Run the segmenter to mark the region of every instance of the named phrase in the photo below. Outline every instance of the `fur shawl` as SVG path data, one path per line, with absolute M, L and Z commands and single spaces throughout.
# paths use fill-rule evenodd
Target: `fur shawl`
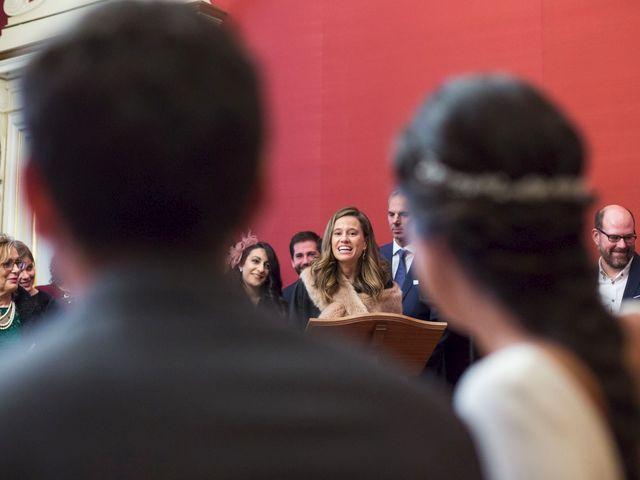
M 402 292 L 394 281 L 392 288 L 385 288 L 377 299 L 365 293 L 357 293 L 351 284 L 347 282 L 341 283 L 339 289 L 333 296 L 331 303 L 328 303 L 323 300 L 319 290 L 316 287 L 310 273 L 310 267 L 302 271 L 300 277 L 305 286 L 311 300 L 320 311 L 319 318 L 338 318 L 356 314 L 382 312 L 387 313 L 402 313 Z

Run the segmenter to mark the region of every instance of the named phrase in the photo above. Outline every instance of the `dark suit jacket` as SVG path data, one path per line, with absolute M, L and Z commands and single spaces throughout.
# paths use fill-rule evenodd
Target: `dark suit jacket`
M 297 281 L 294 281 L 294 282 L 283 289 L 282 294 L 283 298 L 287 303 L 287 305 L 291 305 L 292 297 L 296 284 Z
M 479 479 L 479 469 L 469 436 L 442 399 L 429 389 L 413 386 L 352 353 L 301 336 L 298 332 L 279 325 L 242 301 L 226 282 L 179 261 L 169 269 L 165 261 L 150 265 L 133 265 L 131 272 L 114 272 L 104 276 L 70 312 L 34 335 L 32 351 L 0 358 L 0 457 L 3 478 L 29 479 L 90 478 L 117 478 L 326 479 L 382 478 Z
M 403 293 L 403 314 L 415 318 L 423 320 L 435 320 L 435 311 L 433 316 L 432 314 L 431 307 L 426 303 L 421 300 L 422 296 L 419 285 L 414 284 L 415 277 L 413 272 L 415 263 L 413 261 L 411 267 L 407 272 L 404 283 L 400 286 Z M 393 250 L 393 243 L 389 243 L 380 247 L 380 251 L 383 257 L 390 263 L 392 262 Z
M 638 254 L 634 254 L 633 260 L 630 267 L 629 272 L 628 280 L 623 293 L 623 300 L 630 299 L 640 295 L 640 257 Z

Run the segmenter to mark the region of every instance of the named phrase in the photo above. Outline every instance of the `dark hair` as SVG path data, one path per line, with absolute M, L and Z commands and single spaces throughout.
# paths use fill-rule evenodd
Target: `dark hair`
M 15 247 L 17 252 L 20 259 L 28 258 L 30 261 L 35 263 L 34 257 L 31 251 L 27 246 L 26 244 L 20 241 L 16 240 L 13 241 L 13 246 Z
M 0 264 L 10 258 L 11 247 L 15 248 L 15 242 L 13 238 L 3 233 L 0 233 Z
M 258 242 L 244 249 L 241 258 L 238 267 L 243 266 L 250 252 L 256 249 L 261 248 L 265 250 L 269 266 L 269 274 L 262 286 L 261 297 L 260 301 L 273 304 L 277 306 L 280 305 L 282 297 L 282 282 L 279 262 L 276 253 L 270 244 L 266 242 Z M 235 268 L 240 281 L 242 281 L 242 276 L 239 268 Z
M 377 299 L 391 280 L 391 275 L 389 265 L 380 255 L 371 222 L 364 212 L 355 207 L 343 207 L 334 213 L 328 222 L 323 235 L 321 254 L 320 258 L 313 263 L 310 268 L 310 273 L 314 283 L 325 301 L 331 303 L 333 295 L 339 290 L 339 263 L 333 254 L 332 245 L 332 237 L 335 224 L 338 219 L 349 216 L 357 218 L 362 229 L 366 244 L 366 250 L 360 258 L 358 266 L 358 273 L 352 284 L 359 291 L 363 292 Z
M 500 201 L 483 194 L 465 195 L 443 183 L 425 186 L 418 173 L 420 166 L 440 164 L 456 172 L 472 175 L 488 174 L 514 181 L 532 175 L 542 178 L 565 176 L 576 179 L 582 176 L 584 151 L 581 139 L 569 120 L 542 94 L 523 82 L 506 75 L 463 76 L 445 84 L 422 106 L 399 143 L 396 159 L 396 170 L 408 198 L 420 236 L 444 239 L 469 275 L 488 289 L 520 320 L 522 327 L 535 335 L 564 345 L 586 364 L 598 379 L 607 402 L 610 421 L 629 478 L 636 478 L 639 420 L 630 373 L 622 363 L 623 335 L 618 321 L 604 310 L 596 289 L 595 274 L 582 240 L 586 202 L 578 198 Z
M 77 28 L 48 47 L 28 66 L 22 83 L 27 128 L 31 139 L 31 160 L 72 231 L 86 249 L 96 252 L 112 252 L 115 238 L 128 249 L 169 251 L 179 247 L 208 249 L 236 224 L 246 208 L 248 194 L 255 188 L 263 129 L 256 71 L 244 50 L 229 31 L 198 14 L 191 6 L 160 2 L 115 1 L 89 15 Z
M 322 240 L 318 234 L 312 231 L 302 231 L 293 235 L 290 241 L 289 246 L 290 255 L 293 260 L 294 254 L 294 248 L 295 244 L 302 242 L 309 241 L 315 241 L 318 252 L 322 251 L 321 250 Z
M 606 211 L 608 206 L 605 206 L 597 211 L 594 216 L 594 225 L 596 229 L 602 230 L 603 228 L 603 222 Z M 633 214 L 630 210 L 625 207 L 623 207 L 630 215 L 632 219 L 634 226 L 634 231 L 635 229 L 635 219 Z

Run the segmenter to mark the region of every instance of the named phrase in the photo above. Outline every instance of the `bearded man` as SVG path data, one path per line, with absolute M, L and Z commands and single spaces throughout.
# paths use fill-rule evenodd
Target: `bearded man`
M 613 313 L 618 313 L 623 300 L 628 299 L 640 298 L 640 261 L 635 251 L 635 243 L 637 236 L 635 232 L 635 222 L 633 214 L 627 208 L 617 205 L 608 205 L 596 212 L 592 238 L 600 253 L 598 281 L 600 295 L 605 306 Z

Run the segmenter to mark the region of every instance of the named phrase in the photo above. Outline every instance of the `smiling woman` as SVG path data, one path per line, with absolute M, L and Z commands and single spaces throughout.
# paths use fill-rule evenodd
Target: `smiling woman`
M 282 283 L 278 259 L 271 245 L 266 242 L 259 242 L 257 238 L 250 233 L 231 248 L 228 261 L 231 269 L 230 275 L 235 277 L 252 304 L 258 308 L 266 308 L 282 317 L 286 316 L 286 303 L 282 297 Z
M 354 314 L 371 312 L 402 313 L 402 294 L 398 286 L 392 281 L 389 265 L 380 256 L 371 224 L 367 216 L 356 207 L 346 207 L 337 211 L 330 219 L 325 230 L 320 259 L 301 272 L 300 279 L 295 286 L 289 311 L 291 322 L 303 330 L 310 318 L 336 318 Z
M 25 289 L 19 286 L 19 278 L 26 264 L 20 257 L 13 240 L 4 234 L 0 234 L 0 348 L 4 348 L 10 345 L 18 344 L 24 327 L 28 325 L 31 326 L 34 322 L 43 312 Z
M 25 243 L 15 239 L 14 246 L 19 256 L 19 260 L 23 264 L 23 268 L 20 273 L 18 283 L 30 296 L 34 303 L 34 307 L 41 313 L 45 313 L 52 309 L 56 309 L 57 305 L 53 297 L 44 291 L 36 288 L 36 273 L 35 260 L 31 251 Z
M 18 279 L 23 266 L 19 259 L 18 254 L 11 240 L 7 236 L 0 238 L 0 345 L 3 346 L 14 343 L 19 339 L 19 332 L 21 323 L 21 319 L 15 303 L 12 298 L 18 287 Z

